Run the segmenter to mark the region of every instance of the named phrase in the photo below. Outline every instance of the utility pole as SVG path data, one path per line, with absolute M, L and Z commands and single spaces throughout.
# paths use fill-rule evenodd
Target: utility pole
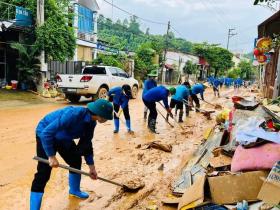
M 44 23 L 44 0 L 37 0 L 37 26 L 39 27 L 43 25 Z M 46 52 L 42 51 L 39 58 L 40 58 L 40 69 L 42 72 L 46 72 L 47 71 L 47 67 L 45 61 L 45 53 Z
M 231 27 L 228 31 L 228 35 L 227 46 L 227 51 L 229 47 L 229 44 L 230 38 L 236 35 L 237 35 L 237 33 L 233 33 L 231 32 L 235 30 L 236 29 L 231 29 Z
M 168 21 L 168 25 L 167 30 L 165 43 L 164 54 L 163 63 L 162 61 L 161 76 L 161 82 L 163 82 L 163 77 L 164 79 L 163 74 L 163 70 L 165 66 L 166 57 L 168 46 L 168 38 L 171 25 L 170 26 L 170 21 Z

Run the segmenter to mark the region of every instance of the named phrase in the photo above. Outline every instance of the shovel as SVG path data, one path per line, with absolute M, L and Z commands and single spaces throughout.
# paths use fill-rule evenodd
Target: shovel
M 174 128 L 174 127 L 162 113 L 157 109 L 156 108 L 157 111 L 165 120 L 170 126 L 170 127 Z
M 178 123 L 174 117 L 172 117 L 172 118 L 177 125 L 183 130 L 184 130 L 184 129 L 181 124 Z M 162 105 L 164 104 L 161 104 L 159 101 L 158 103 L 165 109 L 166 108 Z M 168 119 L 164 117 L 166 120 Z M 161 115 L 162 115 L 162 114 L 161 113 Z M 167 122 L 168 122 L 168 121 L 167 120 Z M 173 127 L 174 127 L 174 126 L 173 125 Z
M 208 104 L 214 106 L 215 109 L 222 109 L 223 107 L 221 105 L 217 104 L 213 104 L 204 100 L 203 100 L 199 98 L 199 100 L 203 101 Z
M 131 184 L 131 186 L 122 184 L 117 182 L 112 181 L 98 176 L 97 179 L 98 179 L 105 182 L 118 186 L 122 187 L 123 190 L 129 192 L 136 192 L 140 189 L 144 187 L 146 185 L 143 183 L 135 184 Z M 70 171 L 76 173 L 83 175 L 90 176 L 90 174 L 81 170 L 76 169 L 62 164 L 59 164 L 58 168 L 62 168 Z M 49 161 L 45 159 L 35 156 L 34 155 L 33 159 L 46 164 L 49 164 Z

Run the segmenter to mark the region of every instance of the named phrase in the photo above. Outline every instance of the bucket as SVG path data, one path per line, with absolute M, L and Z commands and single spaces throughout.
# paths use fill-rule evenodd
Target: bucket
M 12 87 L 13 90 L 17 89 L 17 87 L 18 81 L 14 80 L 11 81 Z

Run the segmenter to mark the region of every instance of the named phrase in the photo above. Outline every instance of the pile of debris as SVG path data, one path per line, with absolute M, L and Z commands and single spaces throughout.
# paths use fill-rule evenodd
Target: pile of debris
M 228 114 L 224 121 L 219 120 L 220 125 L 216 125 L 212 130 L 194 156 L 183 169 L 181 175 L 174 183 L 172 187 L 172 196 L 167 196 L 161 200 L 166 205 L 173 204 L 178 204 L 178 210 L 195 209 L 235 209 L 239 210 L 256 209 L 279 209 L 280 197 L 280 123 L 278 116 L 279 112 L 275 113 L 276 106 L 272 111 L 270 105 L 280 106 L 276 101 L 268 103 L 264 106 L 259 106 L 260 103 L 255 101 L 255 97 L 251 99 L 238 97 L 233 97 L 234 107 L 229 112 L 221 111 Z

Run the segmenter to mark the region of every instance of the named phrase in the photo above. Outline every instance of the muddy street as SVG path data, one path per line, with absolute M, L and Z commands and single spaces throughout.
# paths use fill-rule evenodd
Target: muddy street
M 169 194 L 172 182 L 202 141 L 204 132 L 215 125 L 215 119 L 208 120 L 200 113 L 191 112 L 189 118 L 184 118 L 184 123 L 181 124 L 184 130 L 171 120 L 170 121 L 176 128 L 171 128 L 159 114 L 157 128 L 159 134 L 153 134 L 148 131 L 146 124 L 143 120 L 143 112 L 144 106 L 140 97 L 135 100 L 131 100 L 129 105 L 131 114 L 133 134 L 127 134 L 125 124 L 121 123 L 119 134 L 113 134 L 113 123 L 98 124 L 96 128 L 93 143 L 96 168 L 99 176 L 123 183 L 132 180 L 139 179 L 145 182 L 145 187 L 137 193 L 122 192 L 119 187 L 100 181 L 93 181 L 88 177 L 82 177 L 81 188 L 90 193 L 90 198 L 84 201 L 68 196 L 68 172 L 62 169 L 53 169 L 51 178 L 47 185 L 42 204 L 42 209 L 51 210 L 51 209 L 60 210 L 66 209 L 73 210 L 79 209 L 83 210 L 92 209 L 146 209 L 147 205 L 155 204 L 161 207 L 160 198 Z M 35 154 L 35 129 L 40 119 L 50 111 L 69 105 L 67 102 L 63 102 L 27 104 L 17 101 L 0 107 L 0 166 L 0 209 L 6 210 L 23 209 L 29 209 L 29 199 L 30 187 L 37 164 L 32 158 Z M 232 107 L 231 98 L 234 93 L 234 89 L 223 89 L 221 98 L 214 98 L 212 90 L 207 90 L 205 99 L 211 102 L 218 103 L 226 107 Z M 157 141 L 172 145 L 172 152 L 167 152 L 153 148 L 146 148 L 146 144 Z M 210 110 L 215 108 L 203 103 L 202 108 Z M 247 95 L 249 90 L 245 89 L 240 92 L 240 95 Z M 83 162 L 83 170 L 88 171 L 87 166 Z M 78 105 L 86 105 L 85 101 Z M 160 209 L 170 209 L 165 206 Z M 64 163 L 61 158 L 59 163 Z M 157 107 L 163 112 L 163 108 Z

